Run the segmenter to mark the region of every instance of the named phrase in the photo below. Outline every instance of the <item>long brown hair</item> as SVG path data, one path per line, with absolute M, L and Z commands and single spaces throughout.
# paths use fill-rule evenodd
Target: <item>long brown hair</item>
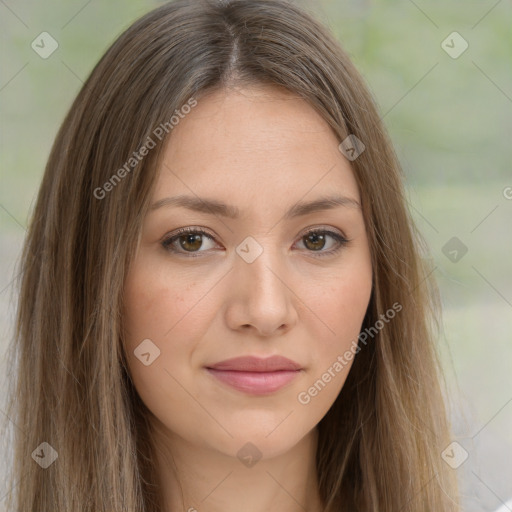
M 400 166 L 373 100 L 358 72 L 333 36 L 307 12 L 284 0 L 178 0 L 155 9 L 128 28 L 101 58 L 75 100 L 56 137 L 37 198 L 20 263 L 19 298 L 12 363 L 16 377 L 7 414 L 15 425 L 9 504 L 17 511 L 157 512 L 162 503 L 154 472 L 148 412 L 132 385 L 122 347 L 122 298 L 124 279 L 136 249 L 143 218 L 148 207 L 164 142 L 172 133 L 171 115 L 208 91 L 234 84 L 273 83 L 304 99 L 321 114 L 341 141 L 351 134 L 363 142 L 366 149 L 351 163 L 359 186 L 374 270 L 372 295 L 362 329 L 370 329 L 395 302 L 402 306 L 401 311 L 358 352 L 343 389 L 319 426 L 317 470 L 325 510 L 379 512 L 457 511 L 455 477 L 440 455 L 450 440 L 432 328 L 435 317 L 435 288 L 429 285 L 428 272 L 421 255 L 420 239 L 406 208 Z M 44 470 L 32 460 L 34 450 L 48 449 L 47 442 L 59 458 Z M 141 160 L 130 161 L 149 137 L 157 143 Z

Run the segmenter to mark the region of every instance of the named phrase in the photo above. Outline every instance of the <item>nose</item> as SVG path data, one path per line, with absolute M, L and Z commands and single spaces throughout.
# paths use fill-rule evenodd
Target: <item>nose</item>
M 296 324 L 298 317 L 296 305 L 299 300 L 294 292 L 294 280 L 290 271 L 286 269 L 285 261 L 269 248 L 265 247 L 260 255 L 250 263 L 236 255 L 230 282 L 227 302 L 226 317 L 229 328 L 239 331 L 252 331 L 260 336 L 267 337 L 284 334 Z

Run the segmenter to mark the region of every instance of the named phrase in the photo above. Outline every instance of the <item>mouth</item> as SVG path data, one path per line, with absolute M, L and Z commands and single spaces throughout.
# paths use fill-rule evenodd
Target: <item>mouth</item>
M 244 393 L 255 395 L 263 395 L 276 392 L 285 386 L 297 377 L 302 371 L 301 365 L 289 359 L 279 356 L 273 356 L 265 359 L 249 356 L 226 360 L 206 367 L 206 370 L 215 378 L 225 384 Z

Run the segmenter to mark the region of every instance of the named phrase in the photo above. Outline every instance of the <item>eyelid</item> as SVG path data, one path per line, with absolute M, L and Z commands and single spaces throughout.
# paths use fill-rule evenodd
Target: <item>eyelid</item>
M 347 237 L 345 235 L 340 229 L 331 227 L 329 226 L 325 226 L 319 225 L 321 226 L 314 226 L 310 228 L 308 228 L 304 231 L 300 237 L 301 238 L 307 235 L 312 232 L 317 232 L 317 231 L 336 234 L 342 237 L 346 240 L 349 241 Z

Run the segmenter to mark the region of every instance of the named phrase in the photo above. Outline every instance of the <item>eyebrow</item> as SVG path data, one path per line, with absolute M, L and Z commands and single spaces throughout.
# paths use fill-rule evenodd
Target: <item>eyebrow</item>
M 235 219 L 240 218 L 240 210 L 236 207 L 214 199 L 194 197 L 194 196 L 179 195 L 179 196 L 163 198 L 151 205 L 150 211 L 156 210 L 162 207 L 183 207 L 198 212 Z M 361 205 L 357 200 L 347 197 L 335 195 L 337 196 L 324 196 L 309 202 L 300 201 L 293 205 L 284 215 L 284 219 L 289 219 L 321 211 L 329 210 L 339 207 L 351 207 L 361 209 Z

